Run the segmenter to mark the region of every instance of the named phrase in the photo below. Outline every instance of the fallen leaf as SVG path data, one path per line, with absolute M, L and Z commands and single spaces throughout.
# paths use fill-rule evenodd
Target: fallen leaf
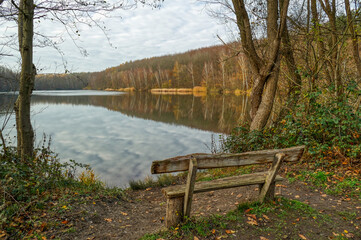
M 257 220 L 257 216 L 254 214 L 246 214 L 247 217 L 252 218 L 255 220 Z
M 199 240 L 199 238 L 195 236 L 194 235 L 194 240 Z
M 213 229 L 211 230 L 212 234 L 215 234 L 217 232 L 215 231 L 217 230 Z
M 240 198 L 242 197 L 242 194 L 239 194 L 235 197 Z
M 351 233 L 347 233 L 346 235 L 345 233 L 346 237 L 351 238 L 355 237 L 353 236 L 355 235 Z
M 264 237 L 260 236 L 260 240 L 270 240 Z
M 252 208 L 250 208 L 246 210 L 245 209 L 245 213 L 247 213 L 251 211 L 252 210 L 254 209 Z
M 270 219 L 267 215 L 263 214 L 263 216 L 262 214 L 263 218 L 267 220 L 268 222 Z
M 43 222 L 40 227 L 40 231 L 43 232 L 47 225 L 45 222 Z
M 247 222 L 248 224 L 258 226 L 258 222 L 252 218 L 249 217 Z
M 307 239 L 304 235 L 300 234 L 299 233 L 299 237 L 304 240 L 308 240 Z
M 216 240 L 219 240 L 223 238 L 228 238 L 228 235 L 222 235 L 217 237 L 216 236 Z
M 147 188 L 146 187 L 146 191 L 148 191 L 152 189 L 151 187 Z
M 108 222 L 112 222 L 112 219 L 108 218 L 104 218 L 104 220 Z
M 122 215 L 127 216 L 128 214 L 124 212 L 120 212 Z
M 65 224 L 66 224 L 70 221 L 67 220 L 65 220 L 60 223 Z

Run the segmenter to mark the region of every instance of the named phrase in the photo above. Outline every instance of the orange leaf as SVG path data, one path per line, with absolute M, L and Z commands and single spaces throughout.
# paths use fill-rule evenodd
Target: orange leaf
M 254 209 L 252 208 L 250 208 L 246 210 L 245 209 L 245 213 L 247 213 L 251 211 L 252 210 Z
M 108 218 L 104 218 L 104 220 L 108 222 L 112 222 L 112 219 Z
M 213 229 L 211 230 L 212 234 L 215 234 L 217 232 L 215 231 L 217 230 Z
M 122 215 L 127 216 L 128 214 L 124 212 L 120 212 Z
M 260 240 L 270 240 L 264 237 L 260 236 Z
M 257 216 L 254 214 L 246 214 L 246 216 L 254 219 L 255 220 L 257 220 Z
M 66 224 L 70 221 L 67 220 L 65 220 L 60 223 L 65 224 Z
M 300 234 L 299 233 L 299 237 L 304 240 L 308 240 L 307 239 L 304 235 Z
M 224 231 L 228 234 L 232 234 L 236 232 L 233 230 L 226 230 Z

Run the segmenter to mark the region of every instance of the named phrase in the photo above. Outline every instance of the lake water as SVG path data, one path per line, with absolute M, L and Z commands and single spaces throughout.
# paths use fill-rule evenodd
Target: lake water
M 246 97 L 230 95 L 225 96 L 159 95 L 154 95 L 147 93 L 126 93 L 95 91 L 35 91 L 32 98 L 32 118 L 33 126 L 36 132 L 37 144 L 40 144 L 43 133 L 52 138 L 51 149 L 58 154 L 62 161 L 72 159 L 78 162 L 89 164 L 98 176 L 110 186 L 126 186 L 129 180 L 142 179 L 150 175 L 150 166 L 152 161 L 186 154 L 203 152 L 207 153 L 211 152 L 211 143 L 212 135 L 218 140 L 219 135 L 228 133 L 239 124 L 245 111 Z M 12 105 L 15 98 L 12 94 L 0 94 L 0 110 L 3 111 L 7 106 Z M 13 143 L 16 132 L 13 126 L 14 118 L 7 125 L 8 137 Z M 4 122 L 2 117 L 0 123 Z

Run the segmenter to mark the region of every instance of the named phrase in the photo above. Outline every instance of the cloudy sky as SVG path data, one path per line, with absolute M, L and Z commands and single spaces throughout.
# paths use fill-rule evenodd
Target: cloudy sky
M 226 41 L 235 40 L 229 27 L 222 24 L 217 20 L 209 16 L 203 4 L 194 0 L 166 0 L 160 9 L 153 9 L 149 7 L 139 6 L 135 9 L 118 12 L 111 18 L 98 18 L 104 22 L 108 30 L 107 35 L 109 40 L 99 28 L 80 27 L 80 37 L 75 42 L 70 39 L 62 25 L 50 22 L 40 22 L 35 30 L 50 36 L 62 36 L 63 42 L 58 47 L 64 54 L 64 58 L 53 48 L 36 48 L 34 54 L 34 61 L 36 65 L 43 73 L 50 72 L 64 72 L 64 63 L 66 63 L 66 69 L 75 72 L 100 71 L 106 68 L 118 65 L 127 61 L 182 52 L 192 49 L 219 44 L 221 43 L 217 35 Z M 17 53 L 13 50 L 6 51 L 14 56 L 0 59 L 0 65 L 5 65 L 13 68 L 20 61 Z M 0 31 L 7 31 L 7 34 L 16 31 L 16 27 L 11 28 L 0 27 Z M 82 47 L 87 51 L 88 57 L 81 54 Z

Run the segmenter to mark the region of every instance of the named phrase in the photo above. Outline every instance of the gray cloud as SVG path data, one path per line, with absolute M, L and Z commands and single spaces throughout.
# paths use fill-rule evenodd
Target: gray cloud
M 132 10 L 125 10 L 119 13 L 123 17 L 100 18 L 99 22 L 103 21 L 107 27 L 107 32 L 113 47 L 108 43 L 107 39 L 99 28 L 89 28 L 85 26 L 80 27 L 80 37 L 77 41 L 78 45 L 87 50 L 90 56 L 86 57 L 82 56 L 72 40 L 65 33 L 64 28 L 60 23 L 46 22 L 42 22 L 38 25 L 37 30 L 43 33 L 54 36 L 61 34 L 65 41 L 60 45 L 60 49 L 64 52 L 68 67 L 73 71 L 99 71 L 109 67 L 114 66 L 127 61 L 168 54 L 183 52 L 192 49 L 219 44 L 216 34 L 223 36 L 226 39 L 225 27 L 217 24 L 217 20 L 213 19 L 207 15 L 202 4 L 193 0 L 166 0 L 160 10 L 141 6 Z M 36 48 L 34 56 L 34 60 L 45 72 L 64 71 L 61 58 L 55 49 L 48 48 Z M 4 59 L 0 59 L 0 61 L 9 61 Z M 5 27 L 0 27 L 1 31 Z

